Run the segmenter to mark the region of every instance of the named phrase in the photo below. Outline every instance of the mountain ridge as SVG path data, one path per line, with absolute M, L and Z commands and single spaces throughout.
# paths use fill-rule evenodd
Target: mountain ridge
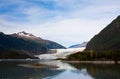
M 39 37 L 37 37 L 31 34 L 24 32 L 25 33 L 24 34 L 28 35 L 26 36 L 22 34 L 21 36 L 20 33 L 23 33 L 23 32 L 16 33 L 12 34 L 5 34 L 2 32 L 0 32 L 0 52 L 1 50 L 0 55 L 1 53 L 0 58 L 12 58 L 10 57 L 14 58 L 18 57 L 20 55 L 21 55 L 21 56 L 19 57 L 23 58 L 25 57 L 20 57 L 22 56 L 21 54 L 23 54 L 27 57 L 35 57 L 33 56 L 37 54 L 48 53 L 46 52 L 50 50 L 48 49 L 55 48 L 65 48 L 65 47 L 55 42 L 47 40 L 42 39 Z M 15 56 L 13 55 L 19 55 L 17 56 Z M 13 54 L 14 53 L 16 54 Z M 7 56 L 8 55 L 10 56 Z
M 89 41 L 86 47 L 86 49 L 82 52 L 78 52 L 69 56 L 68 55 L 68 60 L 73 60 L 71 61 L 76 60 L 74 61 L 78 60 L 83 61 L 81 60 L 86 61 L 102 61 L 100 62 L 105 61 L 114 61 L 114 63 L 119 63 L 120 57 L 120 16 L 119 16 L 115 19 L 102 30 Z
M 90 52 L 88 51 L 92 50 L 96 52 L 103 52 L 109 50 L 116 51 L 120 51 L 120 15 L 115 19 L 106 27 L 101 31 L 100 32 L 100 33 L 94 36 L 88 43 L 86 47 L 85 51 Z

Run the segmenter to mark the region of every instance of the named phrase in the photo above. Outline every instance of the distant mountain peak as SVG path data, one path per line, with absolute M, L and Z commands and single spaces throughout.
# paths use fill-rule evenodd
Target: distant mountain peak
M 14 36 L 18 36 L 16 37 L 22 38 L 34 40 L 44 40 L 41 38 L 36 36 L 31 33 L 28 33 L 24 31 L 22 31 L 17 33 L 11 34 Z
M 87 43 L 88 42 L 84 42 L 80 44 L 76 44 L 69 47 L 70 48 L 75 48 L 86 47 Z
M 28 33 L 24 31 L 20 31 L 22 32 L 15 33 L 11 35 L 19 38 L 34 40 L 44 40 L 41 38 L 36 36 L 31 33 Z

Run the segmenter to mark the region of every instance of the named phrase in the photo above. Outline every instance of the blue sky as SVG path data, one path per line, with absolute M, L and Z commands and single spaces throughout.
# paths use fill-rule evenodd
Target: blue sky
M 32 33 L 37 36 L 42 38 L 55 41 L 65 46 L 69 46 L 75 44 L 80 43 L 84 41 L 89 41 L 94 35 L 98 33 L 104 28 L 114 19 L 119 15 L 120 15 L 120 0 L 0 0 L 0 31 L 5 33 L 10 34 L 22 31 L 26 31 L 27 32 Z

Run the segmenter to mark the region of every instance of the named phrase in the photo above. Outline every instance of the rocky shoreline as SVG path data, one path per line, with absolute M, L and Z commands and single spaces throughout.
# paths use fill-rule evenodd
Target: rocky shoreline
M 66 61 L 66 60 L 63 62 L 72 63 L 77 63 L 90 64 L 120 64 L 120 61 L 114 62 L 116 61 Z

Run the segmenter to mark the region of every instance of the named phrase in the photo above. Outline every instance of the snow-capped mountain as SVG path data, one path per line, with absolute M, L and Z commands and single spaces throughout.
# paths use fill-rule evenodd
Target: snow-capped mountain
M 21 32 L 20 32 L 12 34 L 14 36 L 16 36 L 20 38 L 23 38 L 35 40 L 42 40 L 42 38 L 34 36 L 34 35 L 30 33 L 25 33 L 27 32 L 23 31 Z
M 88 42 L 83 42 L 83 43 L 70 46 L 69 48 L 75 48 L 86 47 L 87 43 Z
M 5 34 L 1 32 L 0 33 L 0 58 L 5 58 L 3 59 L 8 58 L 14 59 L 15 57 L 16 59 L 19 58 L 23 58 L 34 57 L 34 55 L 40 55 L 38 54 L 48 53 L 49 49 L 55 49 L 62 48 L 64 49 L 65 47 L 55 42 L 47 40 L 42 39 L 39 37 L 37 37 L 31 34 L 32 33 L 27 33 L 23 31 L 22 32 L 11 34 Z

